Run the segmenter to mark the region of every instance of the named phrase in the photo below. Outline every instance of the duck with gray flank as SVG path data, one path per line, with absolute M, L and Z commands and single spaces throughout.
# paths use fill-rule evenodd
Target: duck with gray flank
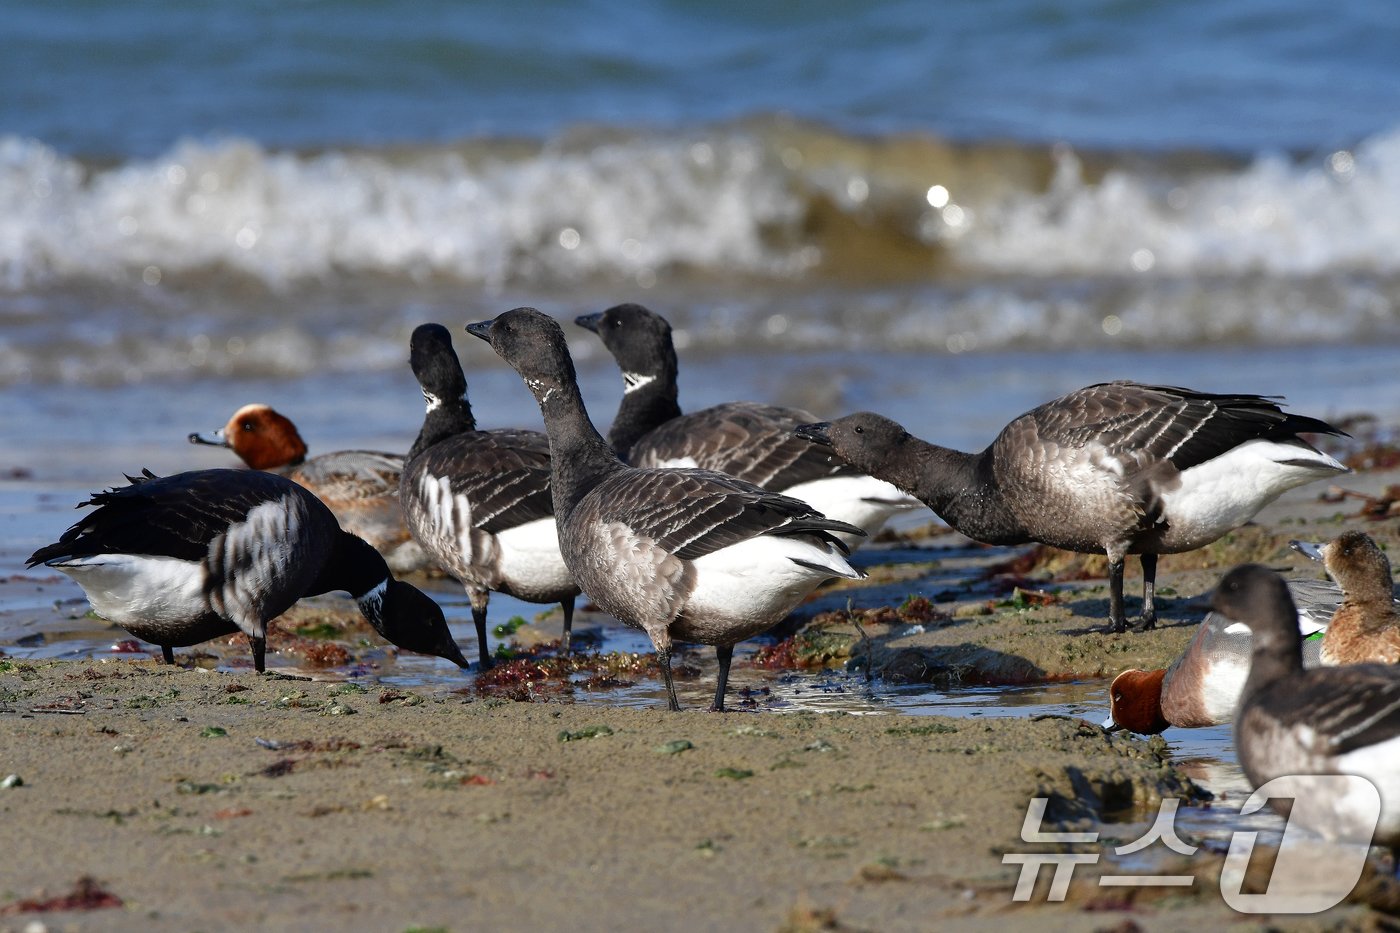
M 1330 818 L 1311 828 L 1329 838 L 1359 841 L 1369 837 L 1375 844 L 1400 847 L 1400 667 L 1373 663 L 1304 669 L 1295 607 L 1283 578 L 1263 566 L 1239 565 L 1224 576 L 1212 597 L 1213 610 L 1250 627 L 1252 638 L 1251 665 L 1234 725 L 1234 742 L 1243 771 L 1254 788 L 1286 774 L 1303 783 L 1301 793 L 1326 802 Z M 1379 793 L 1381 805 L 1379 825 L 1373 827 L 1363 815 L 1368 811 L 1355 788 L 1339 794 L 1335 784 L 1313 780 L 1317 776 L 1353 774 L 1367 779 Z
M 670 324 L 664 317 L 638 304 L 627 303 L 576 318 L 575 323 L 597 334 L 623 371 L 624 393 L 607 438 L 619 457 L 634 466 L 653 468 L 689 467 L 716 470 L 805 501 L 826 516 L 858 526 L 873 537 L 895 513 L 921 507 L 919 500 L 883 481 L 863 473 L 831 455 L 831 451 L 793 434 L 797 425 L 818 420 L 806 410 L 741 401 L 721 404 L 683 415 L 678 402 L 678 364 Z M 866 539 L 847 535 L 842 538 L 853 549 Z
M 1350 531 L 1321 546 L 1292 540 L 1291 546 L 1310 558 L 1322 562 L 1328 574 L 1339 586 L 1345 597 L 1332 616 L 1321 646 L 1322 664 L 1335 665 L 1374 662 L 1393 664 L 1400 662 L 1400 617 L 1394 595 L 1391 567 L 1386 555 L 1369 536 L 1359 531 Z
M 591 599 L 621 621 L 646 632 L 658 653 L 671 710 L 679 709 L 670 665 L 673 641 L 715 645 L 720 664 L 713 708 L 722 711 L 734 644 L 771 628 L 820 583 L 834 577 L 861 578 L 845 559 L 847 551 L 835 533 L 861 534 L 856 527 L 824 517 L 806 503 L 718 472 L 698 469 L 640 469 L 623 464 L 589 421 L 577 384 L 573 363 L 558 323 L 533 308 L 518 308 L 489 321 L 468 325 L 468 332 L 485 340 L 520 374 L 542 410 L 552 454 L 554 508 L 566 563 Z
M 1298 436 L 1302 433 L 1343 434 L 1322 420 L 1284 412 L 1270 399 L 1254 395 L 1205 393 L 1183 388 L 1114 382 L 1089 386 L 1042 405 L 1010 422 L 986 450 L 968 454 L 916 439 L 897 423 L 869 411 L 797 428 L 799 435 L 830 446 L 852 464 L 917 496 L 960 533 L 986 544 L 1009 545 L 1039 542 L 1072 551 L 1107 554 L 1109 565 L 1111 632 L 1124 632 L 1123 574 L 1126 554 L 1140 554 L 1144 580 L 1143 614 L 1138 630 L 1155 628 L 1154 584 L 1158 555 L 1200 548 L 1249 520 L 1261 508 L 1291 488 L 1349 470 Z
M 97 614 L 161 648 L 165 663 L 174 664 L 173 649 L 242 631 L 251 640 L 255 669 L 264 671 L 267 623 L 303 597 L 346 590 L 378 634 L 406 650 L 442 657 L 465 668 L 468 664 L 451 638 L 439 605 L 411 585 L 394 579 L 382 556 L 359 537 L 342 530 L 330 510 L 307 490 L 286 478 L 265 472 L 220 469 L 157 477 L 147 471 L 124 486 L 97 493 L 81 504 L 98 507 L 68 529 L 57 542 L 39 549 L 26 561 L 29 567 L 40 563 L 69 575 L 83 588 Z
M 307 458 L 307 446 L 292 420 L 265 404 L 257 403 L 241 406 L 222 428 L 208 437 L 198 433 L 189 433 L 190 443 L 231 449 L 250 469 L 279 473 L 308 489 L 330 508 L 343 529 L 360 537 L 381 553 L 392 571 L 401 574 L 430 569 L 432 563 L 406 527 L 399 501 L 399 485 L 404 459 L 402 455 L 370 450 L 344 450 Z
M 410 341 L 410 363 L 427 404 L 422 428 L 407 456 L 399 493 L 410 532 L 430 556 L 462 583 L 468 594 L 479 645 L 480 668 L 485 671 L 493 665 L 485 636 L 489 595 L 492 590 L 534 603 L 560 602 L 563 610 L 562 651 L 569 651 L 574 607 L 579 590 L 561 555 L 550 489 L 550 452 L 547 438 L 539 432 L 521 429 L 478 430 L 468 396 L 465 376 L 446 327 L 430 323 L 415 328 Z
M 1251 643 L 1248 627 L 1210 611 L 1184 650 L 1167 668 L 1148 671 L 1129 669 L 1117 674 L 1110 687 L 1110 716 L 1101 724 L 1108 730 L 1124 729 L 1141 734 L 1157 734 L 1169 727 L 1198 728 L 1233 722 L 1249 668 Z M 1325 580 L 1293 580 L 1288 584 L 1295 602 L 1305 667 L 1319 667 L 1323 634 L 1333 613 L 1344 597 L 1339 587 Z

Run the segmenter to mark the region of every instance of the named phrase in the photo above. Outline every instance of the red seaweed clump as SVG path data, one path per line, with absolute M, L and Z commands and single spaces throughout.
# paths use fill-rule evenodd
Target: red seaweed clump
M 0 909 L 0 915 L 62 911 L 91 910 L 120 907 L 124 905 L 120 897 L 106 890 L 93 878 L 85 876 L 78 880 L 74 888 L 70 893 L 47 899 L 29 899 L 17 901 Z
M 569 696 L 577 689 L 594 690 L 631 686 L 638 677 L 660 678 L 661 670 L 655 655 L 620 652 L 557 654 L 557 642 L 519 650 L 514 657 L 498 661 L 492 669 L 479 675 L 475 683 L 476 694 L 525 702 Z M 698 676 L 699 671 L 692 666 L 673 663 L 673 674 L 681 678 Z

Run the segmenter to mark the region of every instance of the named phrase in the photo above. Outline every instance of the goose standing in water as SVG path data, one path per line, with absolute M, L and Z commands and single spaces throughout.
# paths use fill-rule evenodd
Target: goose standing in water
M 1297 436 L 1301 433 L 1343 434 L 1322 420 L 1288 413 L 1264 396 L 1203 393 L 1184 388 L 1114 382 L 1089 386 L 1042 405 L 1010 422 L 981 453 L 964 453 L 916 439 L 895 422 L 869 411 L 797 428 L 798 435 L 830 446 L 848 462 L 917 496 L 957 531 L 983 543 L 1005 545 L 1040 542 L 1071 551 L 1107 554 L 1109 565 L 1111 632 L 1124 632 L 1123 576 L 1126 554 L 1140 554 L 1144 579 L 1143 615 L 1138 630 L 1155 628 L 1154 584 L 1158 555 L 1198 549 L 1251 519 L 1260 509 L 1291 488 L 1348 472 L 1346 467 Z
M 670 709 L 679 710 L 670 665 L 673 640 L 716 646 L 719 674 L 713 708 L 722 711 L 734 644 L 771 628 L 822 581 L 835 577 L 860 578 L 843 556 L 848 552 L 835 533 L 862 534 L 856 527 L 824 517 L 801 500 L 777 494 L 722 473 L 697 469 L 640 469 L 623 464 L 589 421 L 577 384 L 573 363 L 558 323 L 533 308 L 518 308 L 491 320 L 469 325 L 467 331 L 485 340 L 520 374 L 542 410 L 552 455 L 552 491 L 563 557 L 588 597 L 619 620 L 648 633 L 661 663 Z
M 467 395 L 466 379 L 446 328 L 438 324 L 424 324 L 415 329 L 410 340 L 410 363 L 427 403 L 423 426 L 406 459 L 400 491 L 403 510 L 413 536 L 433 559 L 462 583 L 469 596 L 479 647 L 480 669 L 493 666 L 486 638 L 489 595 L 493 590 L 535 603 L 560 602 L 563 610 L 562 651 L 569 651 L 574 603 L 579 590 L 562 558 L 550 491 L 550 448 L 545 436 L 536 431 L 514 429 L 478 430 Z

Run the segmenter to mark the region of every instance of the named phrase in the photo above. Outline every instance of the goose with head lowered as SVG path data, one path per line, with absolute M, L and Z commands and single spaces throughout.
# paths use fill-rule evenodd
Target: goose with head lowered
M 430 556 L 462 583 L 468 593 L 478 640 L 481 670 L 489 669 L 492 663 L 486 640 L 488 596 L 492 590 L 535 603 L 561 602 L 563 613 L 562 651 L 569 651 L 574 602 L 579 590 L 561 555 L 551 495 L 550 447 L 543 433 L 520 429 L 477 430 L 464 374 L 446 327 L 431 323 L 417 326 L 410 339 L 410 364 L 423 392 L 426 408 L 422 429 L 406 458 L 400 489 L 402 507 L 412 534 Z
M 487 341 L 518 372 L 541 407 L 551 448 L 554 504 L 564 558 L 582 588 L 594 602 L 626 624 L 646 631 L 659 655 L 671 710 L 679 709 L 670 667 L 673 641 L 715 645 L 720 669 L 713 708 L 722 711 L 734 644 L 772 627 L 820 583 L 834 577 L 858 578 L 836 533 L 862 534 L 856 527 L 825 517 L 803 501 L 769 491 L 726 474 L 700 469 L 643 469 L 624 465 L 590 422 L 578 388 L 573 364 L 559 323 L 533 308 L 518 308 L 489 321 L 468 325 L 468 332 Z
M 205 470 L 158 477 L 148 472 L 79 504 L 98 507 L 66 531 L 57 542 L 36 550 L 26 564 L 42 564 L 69 575 L 83 588 L 97 614 L 161 648 L 165 662 L 174 663 L 173 650 L 242 630 L 251 640 L 255 669 L 264 671 L 267 623 L 304 597 L 336 591 L 350 592 L 364 616 L 380 635 L 400 647 L 468 666 L 450 635 L 440 606 L 411 585 L 394 579 L 382 556 L 363 540 L 341 529 L 330 510 L 305 488 L 273 473 L 239 470 Z
M 307 446 L 291 419 L 267 405 L 259 403 L 241 406 L 222 428 L 208 437 L 198 433 L 188 434 L 190 443 L 231 449 L 251 469 L 280 473 L 311 491 L 332 510 L 343 529 L 364 539 L 383 555 L 393 573 L 406 573 L 428 569 L 432 564 L 407 529 L 399 502 L 399 483 L 404 460 L 402 455 L 366 450 L 338 451 L 306 459 Z
M 1400 847 L 1400 666 L 1371 663 L 1304 669 L 1295 607 L 1286 584 L 1276 572 L 1250 563 L 1235 568 L 1223 576 L 1211 600 L 1214 610 L 1249 627 L 1252 640 L 1251 665 L 1234 725 L 1234 742 L 1243 771 L 1254 788 L 1285 775 L 1294 777 L 1296 790 L 1325 805 L 1326 818 L 1311 828 L 1328 837 Z M 1379 824 L 1369 821 L 1365 789 L 1316 779 L 1345 773 L 1366 778 L 1380 796 Z
M 693 467 L 716 470 L 805 501 L 828 517 L 855 525 L 873 537 L 895 513 L 922 506 L 918 499 L 833 457 L 830 451 L 794 434 L 796 426 L 817 420 L 806 410 L 748 402 L 728 402 L 683 415 L 678 402 L 678 366 L 670 323 L 643 305 L 628 303 L 576 318 L 575 323 L 597 334 L 623 370 L 624 393 L 607 438 L 619 457 L 635 467 Z M 852 549 L 866 539 L 845 535 L 842 540 Z
M 1086 387 L 1044 404 L 1010 422 L 986 450 L 970 454 L 915 439 L 901 425 L 869 411 L 797 428 L 799 435 L 829 446 L 852 464 L 915 495 L 958 531 L 984 544 L 1009 545 L 1038 542 L 1073 551 L 1108 555 L 1111 632 L 1126 630 L 1122 578 L 1127 554 L 1140 554 L 1144 579 L 1143 612 L 1139 631 L 1155 627 L 1154 585 L 1158 555 L 1192 550 L 1204 546 L 1251 519 L 1257 511 L 1294 486 L 1348 472 L 1347 468 L 1300 437 L 1300 433 L 1343 434 L 1322 420 L 1284 412 L 1274 401 L 1257 395 L 1204 393 L 1176 387 L 1113 382 Z

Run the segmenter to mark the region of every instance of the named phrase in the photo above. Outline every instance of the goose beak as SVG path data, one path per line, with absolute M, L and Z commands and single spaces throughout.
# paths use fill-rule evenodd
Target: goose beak
M 579 326 L 596 334 L 599 333 L 599 328 L 603 312 L 592 313 L 594 314 L 582 315 L 575 318 L 575 323 Z
M 190 444 L 212 446 L 226 448 L 231 447 L 227 440 L 222 435 L 222 430 L 213 432 L 212 439 L 198 433 L 189 433 L 188 440 Z
M 1311 560 L 1320 562 L 1323 561 L 1322 547 L 1319 545 L 1290 539 L 1289 546 Z
M 487 320 L 466 325 L 465 329 L 469 334 L 489 342 L 490 338 L 490 330 L 494 322 L 494 319 Z
M 826 446 L 832 446 L 829 433 L 831 422 L 820 422 L 799 425 L 793 430 L 796 435 L 814 443 Z

